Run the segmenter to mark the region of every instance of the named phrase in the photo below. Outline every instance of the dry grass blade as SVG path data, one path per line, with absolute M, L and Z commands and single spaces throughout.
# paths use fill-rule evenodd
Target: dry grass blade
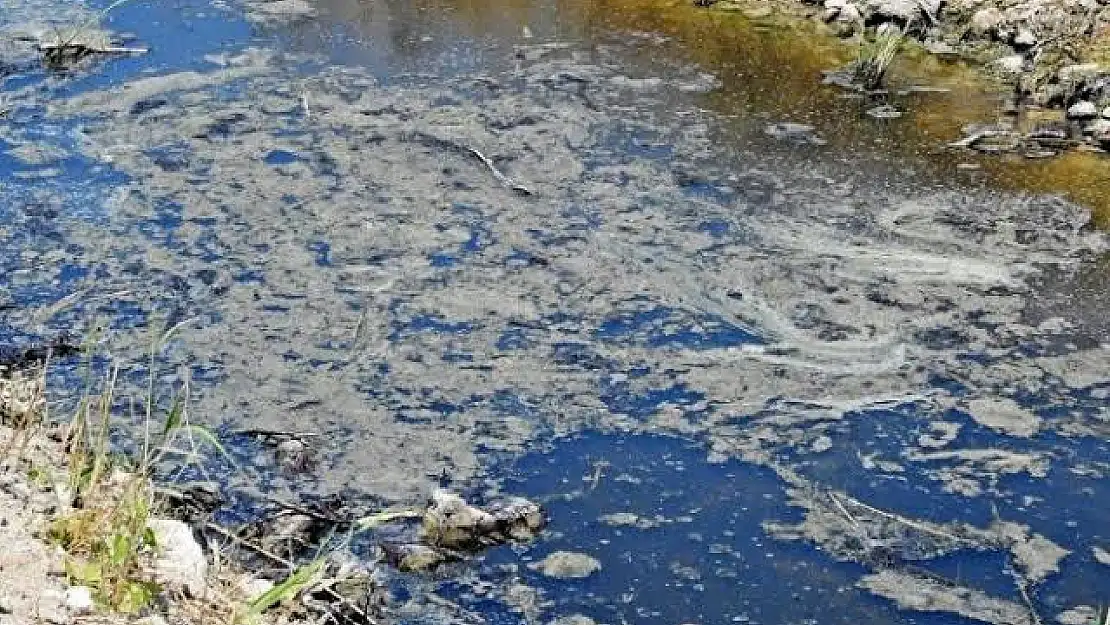
M 385 524 L 400 520 L 420 519 L 425 515 L 422 511 L 414 510 L 399 510 L 395 511 L 385 511 L 365 516 L 357 520 L 355 524 L 357 531 L 363 531 L 375 528 Z
M 45 395 L 45 378 L 49 365 L 49 355 L 42 366 L 27 370 L 0 371 L 0 422 L 10 427 L 12 431 L 11 437 L 4 446 L 0 458 L 9 458 L 13 451 L 19 449 L 18 455 L 22 455 L 23 447 L 47 419 L 48 408 Z
M 923 533 L 953 541 L 959 543 L 967 543 L 974 542 L 915 521 L 902 516 L 879 509 L 869 505 L 847 495 L 840 495 L 853 505 L 857 506 L 871 513 L 895 522 L 899 523 Z

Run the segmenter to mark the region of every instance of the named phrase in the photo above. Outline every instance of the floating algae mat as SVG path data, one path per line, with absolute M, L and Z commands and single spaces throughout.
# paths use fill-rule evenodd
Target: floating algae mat
M 174 11 L 123 6 L 103 26 L 150 47 L 151 53 L 48 73 L 31 61 L 4 65 L 0 253 L 3 340 L 21 346 L 101 327 L 120 359 L 143 360 L 148 325 L 182 323 L 158 379 L 169 385 L 191 380 L 193 418 L 219 429 L 240 467 L 219 476 L 233 488 L 262 490 L 292 501 L 336 499 L 412 510 L 438 485 L 483 498 L 485 487 L 546 501 L 550 532 L 530 544 L 496 549 L 429 573 L 391 577 L 398 616 L 541 622 L 580 613 L 601 621 L 735 622 L 876 621 L 1034 623 L 1032 614 L 1087 624 L 1110 598 L 1105 480 L 1110 419 L 1110 335 L 1105 320 L 1107 239 L 1089 227 L 1090 210 L 1056 197 L 1011 192 L 936 175 L 913 120 L 961 94 L 924 94 L 908 115 L 884 127 L 800 77 L 772 94 L 783 66 L 816 75 L 824 57 L 766 30 L 747 30 L 741 17 L 686 32 L 666 20 L 681 14 L 559 4 L 259 3 L 213 5 L 194 0 Z M 306 461 L 289 473 L 252 431 L 304 433 Z M 59 359 L 52 380 L 59 397 L 79 392 L 78 359 Z M 749 34 L 747 55 L 730 66 L 724 52 L 738 32 Z M 430 586 L 449 602 L 420 599 Z

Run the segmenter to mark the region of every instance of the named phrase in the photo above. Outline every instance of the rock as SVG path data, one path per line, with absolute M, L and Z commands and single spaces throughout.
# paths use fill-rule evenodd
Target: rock
M 870 109 L 865 113 L 869 116 L 876 119 L 896 119 L 901 117 L 904 114 L 892 105 L 881 105 Z
M 1110 119 L 1110 106 L 1106 106 L 1101 112 L 1101 117 L 1108 119 Z
M 1023 56 L 1019 54 L 1015 54 L 1002 57 L 994 61 L 990 64 L 1000 72 L 1004 74 L 1015 75 L 1022 73 L 1024 68 L 1025 61 Z
M 1084 134 L 1094 137 L 1100 137 L 1110 135 L 1110 119 L 1098 118 L 1086 125 L 1083 130 Z
M 207 560 L 202 548 L 194 538 L 191 528 L 179 520 L 151 518 L 147 524 L 154 536 L 158 554 L 153 565 L 155 581 L 174 592 L 182 592 L 191 597 L 200 598 L 206 594 Z
M 277 463 L 286 471 L 292 473 L 299 473 L 310 471 L 314 466 L 314 450 L 304 442 L 298 439 L 290 439 L 279 442 L 274 450 Z
M 563 551 L 558 551 L 548 555 L 544 560 L 529 565 L 530 569 L 537 570 L 545 576 L 562 579 L 572 579 L 588 577 L 601 569 L 601 564 L 598 560 L 587 554 Z
M 1074 104 L 1067 109 L 1067 119 L 1089 119 L 1093 118 L 1098 114 L 1098 110 L 1094 103 L 1086 101 L 1081 101 Z
M 546 519 L 540 506 L 523 498 L 513 498 L 492 504 L 488 511 L 472 506 L 456 494 L 441 491 L 434 494 L 431 502 L 424 514 L 423 539 L 433 545 L 443 547 L 459 547 L 504 542 L 508 540 L 527 540 L 533 538 L 536 532 L 543 527 Z
M 985 37 L 995 34 L 1003 18 L 1001 13 L 997 8 L 989 7 L 978 11 L 974 14 L 969 25 L 972 33 L 980 37 Z
M 808 125 L 790 122 L 779 122 L 765 127 L 764 133 L 772 138 L 799 143 L 815 145 L 823 145 L 828 142 L 814 135 L 814 128 Z
M 924 44 L 927 51 L 931 54 L 938 56 L 953 56 L 958 54 L 958 50 L 947 42 L 935 40 L 929 40 Z
M 940 6 L 940 0 L 867 0 L 864 6 L 864 13 L 869 22 L 878 21 L 894 21 L 903 24 L 907 24 L 916 19 L 920 12 L 925 12 L 931 17 L 935 17 Z
M 433 494 L 431 503 L 425 512 L 423 528 L 424 539 L 434 545 L 449 547 L 465 546 L 474 543 L 482 536 L 492 531 L 496 526 L 496 520 L 490 513 L 470 505 L 458 495 L 443 491 L 439 491 Z
M 1012 43 L 1015 48 L 1021 50 L 1026 50 L 1037 44 L 1037 38 L 1030 30 L 1022 28 L 1015 36 Z
M 497 532 L 515 540 L 531 540 L 536 534 L 546 524 L 546 517 L 541 507 L 533 502 L 523 498 L 516 497 L 491 505 L 489 509 L 497 524 Z
M 1059 80 L 1063 82 L 1082 82 L 1097 77 L 1102 71 L 1101 66 L 1097 63 L 1086 63 L 1084 64 L 1075 64 L 1062 67 L 1057 73 Z
M 419 544 L 383 545 L 383 549 L 389 562 L 400 570 L 406 572 L 423 572 L 428 571 L 445 562 L 455 559 L 452 555 L 439 549 Z
M 855 4 L 847 3 L 842 7 L 841 7 L 837 16 L 836 17 L 836 21 L 843 24 L 854 24 L 862 22 L 862 14 Z
M 167 625 L 166 619 L 160 615 L 156 614 L 151 614 L 133 622 L 132 625 Z
M 85 586 L 75 586 L 66 590 L 65 597 L 65 604 L 70 613 L 74 615 L 87 615 L 93 612 L 95 608 L 95 603 L 93 599 L 91 589 Z

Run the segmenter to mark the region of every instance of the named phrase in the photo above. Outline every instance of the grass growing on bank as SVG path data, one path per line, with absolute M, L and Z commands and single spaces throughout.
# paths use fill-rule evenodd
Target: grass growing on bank
M 157 405 L 156 374 L 159 354 L 182 324 L 152 336 L 149 354 L 146 395 L 143 401 L 143 441 L 135 457 L 113 454 L 111 436 L 120 403 L 118 394 L 121 365 L 114 362 L 99 380 L 92 373 L 93 341 L 86 346 L 82 369 L 87 382 L 65 436 L 72 509 L 53 520 L 48 536 L 66 550 L 65 568 L 70 584 L 90 587 L 97 605 L 110 612 L 135 613 L 152 602 L 162 588 L 149 576 L 147 562 L 156 555 L 157 539 L 149 527 L 151 513 L 159 507 L 152 480 L 154 470 L 172 457 L 188 464 L 199 459 L 197 442 L 198 437 L 223 453 L 221 445 L 207 430 L 189 423 L 187 405 L 189 386 L 187 378 L 174 391 L 171 407 L 162 414 Z
M 862 44 L 856 59 L 851 67 L 855 79 L 865 90 L 876 90 L 882 87 L 888 70 L 901 48 L 904 38 L 903 32 L 898 27 L 889 27 L 880 30 L 872 41 L 866 41 Z
M 333 550 L 322 545 L 314 560 L 305 564 L 281 561 L 289 569 L 284 579 L 250 597 L 242 584 L 254 577 L 233 565 L 225 565 L 217 548 L 215 563 L 210 562 L 203 596 L 180 597 L 176 588 L 163 588 L 155 577 L 155 560 L 160 558 L 157 536 L 149 527 L 162 508 L 165 489 L 155 489 L 154 473 L 197 464 L 202 458 L 198 448 L 206 445 L 227 456 L 212 432 L 190 423 L 188 414 L 189 378 L 168 389 L 158 383 L 158 360 L 165 345 L 184 324 L 166 330 L 152 335 L 142 400 L 130 401 L 124 395 L 128 369 L 117 360 L 98 372 L 94 371 L 96 336 L 85 344 L 79 374 L 85 383 L 68 424 L 57 429 L 47 422 L 46 379 L 49 360 L 0 369 L 0 424 L 11 437 L 0 441 L 3 464 L 24 466 L 26 481 L 57 493 L 61 504 L 57 512 L 44 513 L 45 538 L 64 548 L 63 563 L 68 585 L 87 587 L 100 613 L 137 614 L 166 599 L 165 610 L 194 624 L 255 625 L 271 622 L 294 622 L 288 617 L 297 611 L 292 602 L 324 582 L 335 583 L 346 578 L 324 575 Z M 124 420 L 140 428 L 135 452 L 116 453 Z M 363 616 L 360 620 L 345 619 L 344 623 L 373 623 L 359 607 L 332 590 L 323 589 L 349 613 Z M 14 458 L 26 443 L 32 453 Z M 43 445 L 49 439 L 62 443 Z

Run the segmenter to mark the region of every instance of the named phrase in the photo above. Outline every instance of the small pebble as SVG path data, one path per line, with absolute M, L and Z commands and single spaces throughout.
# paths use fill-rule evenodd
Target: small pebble
M 1099 113 L 1094 103 L 1087 101 L 1081 101 L 1074 104 L 1067 109 L 1067 117 L 1070 119 L 1089 119 L 1094 117 Z
M 87 586 L 75 586 L 68 589 L 65 594 L 65 603 L 66 607 L 72 614 L 79 615 L 86 615 L 91 613 L 95 606 L 91 591 Z
M 1032 32 L 1027 29 L 1021 29 L 1014 38 L 1013 43 L 1014 46 L 1019 49 L 1027 49 L 1033 47 L 1037 42 L 1037 38 Z

